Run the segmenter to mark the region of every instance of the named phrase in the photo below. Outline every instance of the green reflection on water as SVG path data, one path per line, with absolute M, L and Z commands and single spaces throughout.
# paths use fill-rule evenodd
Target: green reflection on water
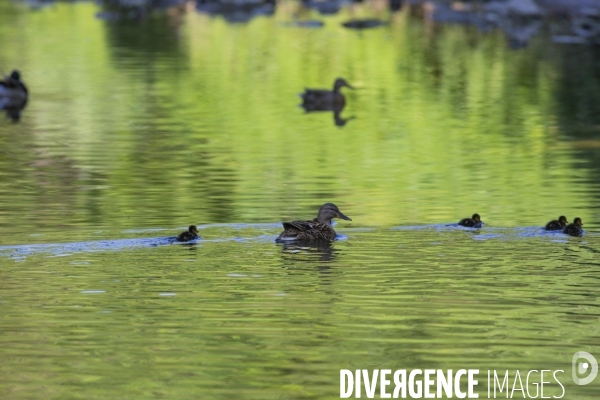
M 569 379 L 571 354 L 580 350 L 598 352 L 597 253 L 598 135 L 600 117 L 589 104 L 599 104 L 598 53 L 593 49 L 556 47 L 540 36 L 525 50 L 511 51 L 500 33 L 483 35 L 461 26 L 428 26 L 404 13 L 389 15 L 391 26 L 359 33 L 338 27 L 352 12 L 324 18 L 324 29 L 306 30 L 282 26 L 296 10 L 293 3 L 283 3 L 274 18 L 258 18 L 243 26 L 197 14 L 155 15 L 138 26 L 97 20 L 94 4 L 60 4 L 33 12 L 12 3 L 0 3 L 0 68 L 20 68 L 32 94 L 20 124 L 0 123 L 0 241 L 1 245 L 157 237 L 178 232 L 124 231 L 133 228 L 172 228 L 205 223 L 262 223 L 314 217 L 320 204 L 332 200 L 354 220 L 335 227 L 350 238 L 326 249 L 285 249 L 273 243 L 277 227 L 215 227 L 201 232 L 206 239 L 255 238 L 244 242 L 209 242 L 189 247 L 173 246 L 60 256 L 36 253 L 17 260 L 1 254 L 0 392 L 3 398 L 337 398 L 340 368 L 396 368 L 565 369 Z M 555 243 L 550 237 L 521 237 L 516 230 L 482 241 L 463 231 L 387 230 L 391 226 L 455 222 L 477 210 L 490 227 L 539 226 L 561 214 L 582 217 L 589 236 Z M 355 116 L 342 130 L 334 125 L 331 113 L 303 114 L 296 96 L 305 87 L 329 87 L 338 75 L 358 88 L 348 92 L 344 117 Z M 576 387 L 567 387 L 568 398 L 593 398 L 598 386 Z M 369 6 L 356 6 L 354 12 L 369 15 Z
M 570 119 L 563 115 L 579 92 L 573 91 L 563 98 L 565 81 L 573 79 L 557 59 L 563 50 L 538 37 L 525 51 L 508 50 L 502 34 L 479 34 L 463 27 L 447 26 L 431 30 L 402 13 L 392 15 L 392 26 L 359 33 L 338 27 L 350 15 L 327 17 L 324 29 L 301 29 L 282 26 L 294 9 L 285 2 L 275 18 L 258 18 L 245 25 L 234 25 L 193 12 L 178 18 L 158 15 L 136 25 L 96 20 L 93 4 L 58 4 L 49 9 L 6 16 L 0 31 L 6 49 L 0 57 L 0 64 L 20 67 L 31 89 L 32 98 L 20 125 L 3 124 L 2 149 L 2 226 L 13 229 L 34 224 L 45 230 L 60 224 L 67 226 L 100 225 L 104 227 L 163 227 L 212 222 L 270 222 L 310 214 L 326 200 L 338 202 L 363 226 L 451 222 L 477 211 L 495 226 L 540 225 L 562 213 L 594 223 L 597 166 L 592 162 L 599 150 L 589 133 L 598 131 L 599 117 L 587 112 Z M 336 76 L 344 76 L 358 88 L 349 92 L 345 116 L 357 116 L 342 129 L 334 126 L 332 113 L 302 114 L 296 95 L 306 86 L 329 87 Z M 582 48 L 575 55 L 592 88 L 598 81 L 593 50 Z M 591 101 L 598 91 L 580 92 L 578 102 Z M 580 132 L 587 129 L 588 137 L 573 143 Z M 16 23 L 23 27 L 16 36 Z

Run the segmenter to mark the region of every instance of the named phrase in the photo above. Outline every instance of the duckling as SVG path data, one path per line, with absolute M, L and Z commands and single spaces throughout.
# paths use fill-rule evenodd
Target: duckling
M 338 78 L 334 83 L 333 91 L 318 89 L 305 89 L 305 92 L 299 95 L 303 100 L 302 106 L 306 109 L 321 109 L 324 107 L 343 107 L 345 104 L 345 98 L 340 90 L 343 87 L 347 87 L 351 89 L 355 89 L 342 78 Z
M 558 220 L 553 220 L 547 223 L 545 227 L 545 230 L 553 231 L 558 230 L 563 230 L 568 223 L 567 218 L 566 216 L 559 216 Z
M 18 121 L 20 117 L 21 111 L 26 105 L 28 97 L 28 92 L 26 87 L 22 81 L 19 71 L 13 70 L 10 76 L 4 77 L 4 80 L 0 80 L 0 109 L 6 110 L 7 116 L 10 116 L 14 121 Z
M 189 226 L 188 231 L 185 231 L 178 235 L 177 240 L 177 241 L 184 242 L 190 241 L 200 237 L 199 236 L 196 225 L 193 225 Z
M 480 228 L 482 227 L 483 223 L 480 218 L 479 214 L 476 213 L 472 215 L 472 218 L 465 218 L 459 221 L 458 225 L 465 227 Z
M 341 212 L 337 206 L 331 203 L 325 203 L 320 209 L 317 218 L 312 220 L 287 222 L 283 223 L 284 230 L 275 241 L 333 241 L 337 234 L 331 225 L 332 218 L 340 218 L 346 220 L 353 221 Z
M 583 234 L 583 230 L 582 228 L 583 224 L 581 218 L 575 218 L 573 223 L 566 225 L 563 230 L 563 233 L 572 236 L 582 236 Z

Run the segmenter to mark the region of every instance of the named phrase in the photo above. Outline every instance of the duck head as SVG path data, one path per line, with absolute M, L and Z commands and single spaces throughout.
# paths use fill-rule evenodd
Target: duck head
M 340 218 L 346 220 L 353 221 L 341 212 L 337 206 L 331 203 L 326 203 L 320 208 L 319 213 L 317 218 L 318 222 L 324 223 L 330 225 L 331 223 L 331 219 L 336 218 Z
M 340 88 L 343 87 L 347 87 L 351 89 L 354 89 L 345 79 L 341 78 L 337 78 L 335 82 L 334 83 L 334 92 L 339 92 Z
M 15 80 L 20 81 L 20 74 L 18 70 L 13 70 L 10 76 L 11 78 Z
M 558 219 L 559 223 L 563 224 L 563 226 L 567 224 L 568 224 L 567 217 L 565 216 L 560 216 Z
M 472 219 L 477 223 L 481 223 L 482 222 L 479 214 L 476 213 L 472 215 Z
M 583 227 L 583 224 L 581 218 L 575 218 L 574 220 L 574 224 L 581 227 L 582 225 Z
M 189 226 L 188 230 L 189 232 L 197 235 L 198 233 L 197 227 L 194 225 L 190 225 L 192 226 Z

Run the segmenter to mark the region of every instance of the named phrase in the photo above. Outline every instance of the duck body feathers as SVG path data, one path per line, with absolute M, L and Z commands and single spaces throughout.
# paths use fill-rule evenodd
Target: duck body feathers
M 185 242 L 193 240 L 199 237 L 197 234 L 189 232 L 182 232 L 181 234 L 177 236 L 177 241 L 181 242 Z
M 336 205 L 331 203 L 325 203 L 320 209 L 317 218 L 310 220 L 302 220 L 290 222 L 283 222 L 284 231 L 277 237 L 276 242 L 282 242 L 297 241 L 302 242 L 325 241 L 333 241 L 336 237 L 336 233 L 332 226 L 331 221 L 334 217 L 350 221 L 351 219 L 342 213 Z
M 200 237 L 198 234 L 197 227 L 193 225 L 191 225 L 188 229 L 188 231 L 185 231 L 181 233 L 177 236 L 176 240 L 180 242 L 187 242 L 196 239 Z
M 482 228 L 483 224 L 483 222 L 482 222 L 479 214 L 475 213 L 471 218 L 467 218 L 461 219 L 458 223 L 459 226 L 474 228 Z
M 583 224 L 581 218 L 578 217 L 573 220 L 573 223 L 571 223 L 565 226 L 562 232 L 565 234 L 572 236 L 578 237 L 583 235 L 583 227 L 582 229 Z
M 333 90 L 317 89 L 312 89 L 306 88 L 304 92 L 299 95 L 304 100 L 302 105 L 307 111 L 318 110 L 330 110 L 337 109 L 341 110 L 345 104 L 345 98 L 340 89 L 343 87 L 347 87 L 353 89 L 353 87 L 346 82 L 344 78 L 338 78 L 334 83 Z
M 545 230 L 552 231 L 562 230 L 565 228 L 566 224 L 559 222 L 561 221 L 555 220 L 551 220 L 553 221 L 548 222 L 545 227 Z
M 328 110 L 338 108 L 343 108 L 345 104 L 345 98 L 342 93 L 327 90 L 315 89 L 310 89 L 306 88 L 304 93 L 300 93 L 300 97 L 304 100 L 302 106 L 309 111 L 314 110 Z
M 482 227 L 482 223 L 480 222 L 478 223 L 473 220 L 474 219 L 468 218 L 467 218 L 460 220 L 458 223 L 459 226 L 475 228 L 480 228 Z
M 6 110 L 8 116 L 18 121 L 20 115 L 20 111 L 24 108 L 27 103 L 28 97 L 28 92 L 26 87 L 21 80 L 18 71 L 13 71 L 11 75 L 6 77 L 2 80 L 0 80 L 0 109 Z
M 583 229 L 578 225 L 574 223 L 573 223 L 566 225 L 563 230 L 563 233 L 571 236 L 578 237 L 583 235 Z
M 307 221 L 300 221 L 286 222 L 282 223 L 284 231 L 278 236 L 277 241 L 332 241 L 336 239 L 336 233 L 331 225 L 313 220 Z

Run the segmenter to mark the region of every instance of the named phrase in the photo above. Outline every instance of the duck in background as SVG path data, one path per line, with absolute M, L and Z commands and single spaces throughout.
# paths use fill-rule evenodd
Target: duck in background
M 341 87 L 347 87 L 351 89 L 354 89 L 344 78 L 337 78 L 334 83 L 333 89 L 332 91 L 324 89 L 310 89 L 306 88 L 304 93 L 300 93 L 300 97 L 304 100 L 302 106 L 309 111 L 318 109 L 322 109 L 325 107 L 329 107 L 329 109 L 335 108 L 337 106 L 342 108 L 345 104 L 345 98 L 341 91 Z
M 15 122 L 20 119 L 21 111 L 27 103 L 28 97 L 28 91 L 25 85 L 21 79 L 21 76 L 18 70 L 13 70 L 9 76 L 5 76 L 3 80 L 0 80 L 0 109 L 5 110 L 8 117 L 10 117 Z
M 331 203 L 325 203 L 320 209 L 316 219 L 303 221 L 283 222 L 284 231 L 280 234 L 276 240 L 277 242 L 300 241 L 333 241 L 336 237 L 336 233 L 331 224 L 332 218 L 339 218 L 350 221 L 353 221 L 341 212 L 337 206 Z
M 481 222 L 480 215 L 476 213 L 472 215 L 472 218 L 465 218 L 459 221 L 458 224 L 459 226 L 475 228 L 480 228 L 484 225 L 483 224 L 482 220 Z
M 568 223 L 567 218 L 566 216 L 559 216 L 558 220 L 553 220 L 547 223 L 544 229 L 550 231 L 563 230 Z
M 583 224 L 581 218 L 575 218 L 573 223 L 566 225 L 563 230 L 563 233 L 572 236 L 576 236 L 576 237 L 584 235 L 583 234 L 583 230 L 582 228 Z
M 354 119 L 354 117 L 346 118 L 341 117 L 341 113 L 345 105 L 345 98 L 340 89 L 344 87 L 354 88 L 347 83 L 343 78 L 338 78 L 334 83 L 333 91 L 321 89 L 305 89 L 305 92 L 298 95 L 303 99 L 302 105 L 306 112 L 325 111 L 332 111 L 334 115 L 334 122 L 336 126 L 343 127 L 349 120 Z
M 199 237 L 196 225 L 193 225 L 189 226 L 188 231 L 183 232 L 177 236 L 177 241 L 182 242 L 186 242 L 199 238 Z

